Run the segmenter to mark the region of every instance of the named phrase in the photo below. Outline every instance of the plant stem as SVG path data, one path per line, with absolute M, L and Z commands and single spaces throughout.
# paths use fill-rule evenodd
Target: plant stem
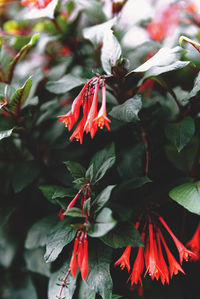
M 63 289 L 65 286 L 66 281 L 70 272 L 70 268 L 69 268 L 64 278 L 63 278 L 61 287 L 58 297 L 58 299 L 61 299 L 61 297 Z

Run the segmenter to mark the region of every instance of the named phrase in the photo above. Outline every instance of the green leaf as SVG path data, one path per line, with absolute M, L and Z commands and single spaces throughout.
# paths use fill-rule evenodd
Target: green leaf
M 29 160 L 31 161 L 24 161 L 18 162 L 13 165 L 13 170 L 11 178 L 13 188 L 15 193 L 19 193 L 20 192 L 26 187 L 30 184 L 38 177 L 40 170 L 39 165 L 33 160 Z
M 77 76 L 74 76 L 70 74 L 67 74 L 60 79 L 56 81 L 48 81 L 46 85 L 46 89 L 51 92 L 55 94 L 62 94 L 67 92 L 71 90 L 84 84 L 86 83 L 81 79 L 77 78 Z
M 67 166 L 67 168 L 71 174 L 72 176 L 75 180 L 81 178 L 85 176 L 86 170 L 80 163 L 72 161 L 68 161 L 63 163 Z
M 57 202 L 58 201 L 54 200 L 58 198 L 71 197 L 69 198 L 74 197 L 75 193 L 74 193 L 73 189 L 60 186 L 52 185 L 43 185 L 45 186 L 40 186 L 39 189 L 41 190 L 43 194 L 48 200 L 54 204 L 57 204 Z
M 102 209 L 96 217 L 95 222 L 91 224 L 91 227 L 89 231 L 88 230 L 88 235 L 90 235 L 92 237 L 99 237 L 103 236 L 107 233 L 114 228 L 117 223 L 117 222 L 112 216 L 112 211 L 108 208 L 106 207 Z
M 49 277 L 50 275 L 50 269 L 51 265 L 46 263 L 44 259 L 44 252 L 45 252 L 44 248 L 40 248 L 42 247 L 34 249 L 29 250 L 25 250 L 24 257 L 26 265 L 27 270 L 31 271 L 32 272 L 38 273 L 45 276 Z
M 45 246 L 47 241 L 47 236 L 49 232 L 50 229 L 56 225 L 59 220 L 59 217 L 53 215 L 46 217 L 33 224 L 33 226 L 29 229 L 25 242 L 25 248 L 28 249 L 34 249 L 36 248 Z
M 110 273 L 110 264 L 112 260 L 112 250 L 104 245 L 102 244 L 97 245 L 91 252 L 89 249 L 89 271 L 86 279 L 86 283 L 90 289 L 101 295 L 103 299 L 111 299 L 112 297 L 112 286 L 113 288 L 112 279 Z
M 8 84 L 2 83 L 0 83 L 0 98 L 7 99 L 11 99 L 16 90 L 15 89 L 15 88 Z
M 113 294 L 112 297 L 112 299 L 118 299 L 123 297 L 121 295 Z
M 64 215 L 74 217 L 81 217 L 85 218 L 85 216 L 83 214 L 82 210 L 78 208 L 74 207 L 70 208 L 70 209 L 65 211 Z
M 107 74 L 111 74 L 112 72 L 112 67 L 118 66 L 117 65 L 121 56 L 121 47 L 118 41 L 114 35 L 112 30 L 110 29 L 109 29 L 104 32 L 103 45 L 101 52 L 101 60 L 102 66 L 104 70 Z
M 127 179 L 122 182 L 119 187 L 120 189 L 133 190 L 141 187 L 147 183 L 153 182 L 152 181 L 152 180 L 146 176 L 142 176 L 144 177 L 139 177 Z
M 166 126 L 165 133 L 167 137 L 171 142 L 177 149 L 179 153 L 187 144 L 188 144 L 195 132 L 195 124 L 193 119 L 189 116 L 187 117 L 186 117 L 181 121 L 179 123 L 169 124 Z
M 90 289 L 87 285 L 85 281 L 81 280 L 78 292 L 78 297 L 76 298 L 81 299 L 95 299 L 96 295 L 96 292 L 95 291 Z
M 138 114 L 142 107 L 142 103 L 141 96 L 139 95 L 134 96 L 134 97 L 127 100 L 126 101 L 126 102 L 120 105 L 113 107 L 109 114 L 110 115 L 114 118 L 115 118 L 121 121 L 128 122 L 134 122 L 139 120 Z
M 0 228 L 4 226 L 9 220 L 11 216 L 15 210 L 16 208 L 12 206 L 3 206 L 1 207 L 0 208 Z
M 34 45 L 39 37 L 39 33 L 35 33 L 37 34 L 34 34 L 28 44 L 27 44 L 23 47 L 22 48 L 14 58 L 9 65 L 7 70 L 6 73 L 6 82 L 11 82 L 13 75 L 14 70 L 16 66 L 19 62 L 26 54 L 29 49 Z
M 128 222 L 121 222 L 123 223 L 118 223 L 116 227 L 111 231 L 106 234 L 105 236 L 101 237 L 101 240 L 107 245 L 113 248 L 120 248 L 128 246 L 136 247 L 143 246 L 143 245 L 140 234 L 136 228 L 132 223 Z
M 11 114 L 17 115 L 20 109 L 23 105 L 27 99 L 29 95 L 32 84 L 32 78 L 30 77 L 24 84 L 20 89 L 16 90 L 16 91 L 13 95 L 7 106 L 7 108 Z
M 89 0 L 91 1 L 85 0 L 76 0 L 76 4 L 78 4 L 89 17 L 93 19 L 97 22 L 104 22 L 106 19 L 106 17 L 103 11 L 103 7 L 101 3 L 97 0 Z
M 169 144 L 165 146 L 165 149 L 168 160 L 178 169 L 186 173 L 192 169 L 192 166 L 194 162 L 195 156 L 196 155 L 199 144 L 199 142 L 198 138 L 194 136 L 191 140 L 185 147 L 181 152 L 178 152 L 175 146 Z M 187 167 L 185 163 L 185 162 L 187 161 Z
M 113 143 L 111 143 L 103 149 L 96 153 L 93 157 L 90 163 L 90 166 L 86 173 L 86 177 L 90 177 L 90 180 L 94 183 L 98 182 L 113 165 L 114 165 L 115 161 L 115 148 Z
M 101 192 L 93 201 L 92 203 L 92 207 L 96 214 L 106 203 L 107 203 L 110 197 L 111 193 L 113 189 L 116 185 L 110 185 L 108 186 L 103 190 Z
M 143 64 L 126 75 L 127 76 L 128 76 L 133 73 L 142 72 L 146 72 L 145 76 L 143 78 L 139 83 L 139 85 L 147 78 L 153 76 L 157 76 L 163 73 L 164 73 L 182 68 L 188 65 L 189 61 L 179 61 L 179 60 L 181 56 L 181 49 L 179 46 L 172 48 L 162 47 L 157 53 Z
M 83 37 L 86 39 L 90 40 L 94 45 L 98 46 L 103 40 L 105 31 L 109 30 L 116 24 L 117 20 L 116 16 L 115 18 L 112 19 L 103 23 L 93 26 L 86 28 L 83 29 Z
M 14 129 L 13 127 L 12 129 L 8 130 L 0 131 L 0 140 L 7 138 L 11 136 Z
M 46 261 L 47 262 L 51 262 L 55 260 L 61 252 L 64 246 L 68 244 L 74 239 L 76 234 L 76 230 L 72 228 L 68 221 L 68 219 L 64 219 L 64 220 L 59 222 L 49 233 L 47 237 L 46 247 L 46 251 L 44 257 Z
M 84 212 L 89 216 L 90 216 L 91 202 L 91 198 L 88 198 L 84 203 L 83 208 Z
M 48 287 L 48 299 L 56 299 L 60 291 L 62 281 L 69 268 L 69 262 L 68 264 L 64 264 L 60 269 L 52 274 L 51 274 Z M 62 298 L 71 299 L 72 299 L 74 293 L 76 288 L 76 284 L 77 276 L 74 278 L 70 273 L 69 275 L 66 282 L 66 287 L 63 288 L 62 297 Z
M 189 211 L 198 215 L 200 215 L 200 181 L 193 183 L 187 183 L 176 187 L 169 192 L 169 196 Z

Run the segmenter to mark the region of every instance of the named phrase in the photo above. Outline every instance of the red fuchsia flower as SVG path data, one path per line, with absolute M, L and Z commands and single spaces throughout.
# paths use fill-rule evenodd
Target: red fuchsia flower
M 99 126 L 102 129 L 104 126 L 105 125 L 109 131 L 110 129 L 110 127 L 108 123 L 111 122 L 107 117 L 106 114 L 107 116 L 106 109 L 106 91 L 105 82 L 102 86 L 102 104 L 100 109 L 98 113 L 98 115 L 94 120 L 95 124 Z
M 156 16 L 155 17 L 152 21 L 147 27 L 147 30 L 151 38 L 158 41 L 162 41 L 165 36 L 167 36 L 171 35 L 177 26 L 179 22 L 179 14 L 181 9 L 179 5 L 175 4 L 174 4 L 157 12 Z
M 195 256 L 191 256 L 191 261 L 199 261 L 200 259 L 200 221 L 195 232 L 191 240 L 187 242 L 186 246 L 190 248 L 195 254 Z
M 120 265 L 120 266 L 122 270 L 126 267 L 129 273 L 130 269 L 130 260 L 131 246 L 127 246 L 122 256 L 116 261 L 114 265 L 116 265 L 114 266 Z
M 88 267 L 89 269 L 88 262 L 88 243 L 87 239 L 84 239 L 83 244 L 83 255 L 81 265 L 80 272 L 81 270 L 81 276 L 83 280 L 85 280 L 87 276 L 88 272 Z
M 195 255 L 192 251 L 188 250 L 177 238 L 173 233 L 167 224 L 161 216 L 159 218 L 160 221 L 169 233 L 171 236 L 177 248 L 179 253 L 180 262 L 182 265 L 183 259 L 187 261 L 188 261 L 189 257 L 192 256 L 194 257 Z
M 160 230 L 159 231 L 160 238 L 165 248 L 169 264 L 169 271 L 171 279 L 174 273 L 175 276 L 176 275 L 178 274 L 178 271 L 182 272 L 184 275 L 185 273 L 178 262 L 176 260 L 170 251 L 168 247 Z
M 164 285 L 166 281 L 167 284 L 169 284 L 169 273 L 167 265 L 163 256 L 162 249 L 161 245 L 159 232 L 157 230 L 156 234 L 158 250 L 158 258 L 159 268 L 163 270 L 160 272 L 160 276 L 162 284 Z
M 130 279 L 131 283 L 131 286 L 140 284 L 142 287 L 142 281 L 141 277 L 144 269 L 144 247 L 142 246 L 140 246 L 138 252 L 138 253 L 133 266 L 132 272 L 128 280 L 129 281 Z M 141 236 L 143 242 L 144 244 L 144 240 L 145 236 L 144 231 Z
M 53 1 L 51 0 L 21 0 L 21 5 L 25 6 L 27 5 L 31 7 L 34 7 L 38 9 L 42 9 L 46 7 L 47 7 L 47 5 L 51 2 Z
M 65 210 L 64 210 L 61 208 L 58 215 L 59 216 L 61 221 L 64 220 L 65 215 L 64 214 Z
M 78 120 L 81 107 L 83 112 L 83 116 L 72 135 L 71 135 L 70 140 L 71 142 L 74 138 L 82 144 L 83 140 L 83 136 L 84 132 L 90 133 L 92 139 L 96 133 L 98 126 L 102 128 L 106 126 L 109 131 L 110 129 L 109 124 L 110 120 L 107 118 L 106 111 L 106 93 L 105 80 L 101 77 L 94 77 L 88 81 L 84 86 L 81 91 L 72 103 L 71 110 L 65 115 L 58 116 L 60 119 L 57 121 L 62 121 L 68 129 L 70 131 Z M 98 94 L 101 87 L 102 89 L 102 104 L 97 115 L 98 105 Z
M 77 249 L 79 241 L 78 237 L 75 238 L 74 246 L 70 262 L 70 269 L 73 277 L 77 276 L 76 275 L 77 267 Z
M 153 280 L 155 276 L 156 278 L 160 270 L 158 266 L 158 264 L 157 260 L 158 260 L 156 248 L 156 242 L 154 238 L 153 228 L 153 224 L 151 222 L 149 225 L 149 247 L 146 254 L 147 254 L 146 263 L 146 270 L 145 274 L 146 276 L 147 271 Z

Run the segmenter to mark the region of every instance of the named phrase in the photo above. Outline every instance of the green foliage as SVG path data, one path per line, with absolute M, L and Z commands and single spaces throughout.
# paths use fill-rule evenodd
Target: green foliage
M 199 192 L 200 182 L 196 182 L 194 183 L 187 183 L 176 187 L 170 191 L 169 195 L 170 197 L 181 205 L 188 210 L 193 213 L 200 215 L 200 199 Z
M 71 0 L 67 1 L 53 0 L 44 8 L 21 6 L 20 1 L 0 1 L 1 32 L 0 37 L 0 184 L 1 188 L 0 211 L 0 270 L 1 274 L 0 295 L 1 299 L 119 299 L 137 298 L 142 290 L 128 278 L 132 274 L 115 266 L 126 247 L 131 245 L 130 268 L 134 265 L 139 247 L 144 246 L 144 256 L 147 256 L 147 245 L 149 241 L 149 220 L 153 223 L 155 244 L 157 244 L 156 228 L 164 229 L 157 218 L 162 215 L 181 242 L 190 240 L 196 228 L 200 213 L 200 141 L 199 137 L 200 119 L 200 66 L 199 51 L 198 12 L 189 11 L 184 2 L 166 5 L 167 11 L 158 10 L 158 1 L 154 1 L 155 17 L 146 18 L 132 1 Z M 145 276 L 145 269 L 142 274 L 143 298 L 191 298 L 191 290 L 199 294 L 198 272 L 195 263 L 181 264 L 187 275 L 178 278 L 165 287 Z M 178 45 L 178 34 L 190 33 L 190 39 L 184 36 L 186 51 Z M 77 261 L 77 270 L 74 278 L 72 252 Z M 180 10 L 174 22 L 167 22 L 165 16 L 173 16 Z M 166 239 L 167 244 L 174 255 L 170 242 Z M 84 255 L 84 267 L 81 251 L 82 244 Z M 98 88 L 98 98 L 93 97 Z M 83 281 L 83 270 L 87 274 Z M 59 121 L 61 115 L 65 121 Z M 146 257 L 145 267 L 149 261 Z M 151 31 L 152 23 L 155 30 Z M 142 231 L 146 233 L 143 239 Z M 166 259 L 163 245 L 163 255 Z

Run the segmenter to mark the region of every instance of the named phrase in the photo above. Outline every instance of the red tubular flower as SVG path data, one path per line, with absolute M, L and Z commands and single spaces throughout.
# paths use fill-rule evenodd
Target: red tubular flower
M 169 227 L 162 217 L 160 215 L 159 219 L 160 221 L 169 233 L 171 236 L 178 250 L 180 259 L 180 262 L 182 265 L 183 259 L 187 261 L 188 261 L 189 256 L 191 256 L 195 257 L 195 254 L 189 250 L 178 240 Z
M 168 247 L 160 230 L 159 231 L 160 238 L 164 246 L 166 251 L 169 264 L 169 271 L 171 279 L 174 273 L 174 275 L 178 274 L 178 271 L 182 272 L 184 275 L 185 273 L 179 264 L 174 257 L 170 251 Z
M 81 188 L 76 195 L 69 204 L 67 208 L 67 210 L 68 210 L 73 207 L 76 202 L 76 201 L 78 198 L 80 194 L 83 190 L 85 188 Z
M 46 7 L 47 7 L 47 5 L 51 2 L 53 1 L 51 0 L 21 0 L 21 5 L 25 6 L 27 5 L 31 7 L 34 7 L 38 9 L 42 9 Z
M 106 93 L 105 80 L 100 77 L 94 77 L 85 84 L 78 96 L 75 99 L 72 104 L 71 110 L 65 115 L 58 116 L 60 119 L 57 121 L 62 121 L 68 129 L 70 131 L 78 120 L 81 106 L 82 106 L 83 116 L 77 127 L 72 135 L 71 134 L 70 141 L 71 141 L 75 138 L 82 144 L 83 140 L 83 136 L 84 132 L 90 133 L 92 139 L 93 138 L 99 126 L 101 129 L 105 125 L 109 131 L 110 129 L 109 124 L 110 120 L 106 117 Z M 102 88 L 102 104 L 98 114 L 97 116 L 98 96 L 99 88 Z
M 133 266 L 132 272 L 128 280 L 131 280 L 131 284 L 133 287 L 134 283 L 136 285 L 140 284 L 142 287 L 142 281 L 141 276 L 143 272 L 144 268 L 144 247 L 142 246 L 140 247 L 139 248 L 138 253 Z M 141 237 L 144 243 L 144 236 L 145 238 L 144 232 L 143 232 Z
M 77 236 L 75 239 L 74 246 L 71 259 L 70 262 L 70 269 L 73 277 L 75 277 L 77 269 L 77 251 L 78 243 L 79 241 Z
M 106 126 L 109 131 L 110 129 L 110 127 L 108 123 L 111 122 L 110 119 L 108 119 L 106 112 L 106 89 L 105 84 L 103 84 L 102 89 L 102 104 L 100 109 L 98 113 L 98 115 L 94 120 L 95 124 L 99 126 L 102 129 L 104 125 Z
M 153 280 L 157 275 L 160 270 L 158 266 L 157 261 L 158 258 L 156 254 L 157 252 L 155 249 L 156 243 L 154 239 L 153 232 L 153 225 L 151 222 L 149 225 L 149 251 L 147 251 L 146 268 L 147 268 L 145 274 L 146 275 L 147 271 Z
M 83 257 L 81 266 L 80 270 L 81 272 L 81 276 L 83 280 L 85 280 L 87 276 L 88 272 L 88 267 L 89 269 L 88 262 L 88 243 L 87 239 L 84 239 L 83 244 L 84 242 L 83 249 Z
M 61 208 L 58 215 L 59 216 L 61 221 L 64 220 L 65 215 L 62 213 L 66 212 Z
M 157 230 L 156 234 L 158 249 L 158 258 L 159 268 L 160 268 L 162 272 L 160 272 L 160 276 L 162 284 L 164 285 L 166 281 L 167 284 L 169 284 L 169 273 L 168 268 L 165 261 L 163 256 L 162 251 L 161 245 L 159 232 Z
M 82 240 L 79 240 L 78 251 L 78 265 L 80 269 L 81 269 L 83 258 L 83 247 Z
M 120 266 L 122 270 L 126 267 L 129 273 L 130 269 L 130 258 L 131 246 L 127 246 L 122 256 L 116 261 L 114 265 L 116 266 L 120 264 Z
M 97 115 L 98 96 L 99 87 L 99 82 L 98 80 L 95 86 L 95 89 L 93 98 L 91 107 L 88 114 L 87 119 L 85 124 L 84 129 L 86 132 L 86 133 L 91 132 L 91 135 L 92 139 L 95 133 L 92 132 L 96 130 L 97 130 L 97 126 L 93 121 Z
M 190 248 L 192 251 L 193 253 L 194 251 L 195 256 L 191 256 L 191 260 L 194 261 L 199 261 L 200 259 L 200 221 L 195 232 L 191 240 L 187 242 L 186 246 Z

